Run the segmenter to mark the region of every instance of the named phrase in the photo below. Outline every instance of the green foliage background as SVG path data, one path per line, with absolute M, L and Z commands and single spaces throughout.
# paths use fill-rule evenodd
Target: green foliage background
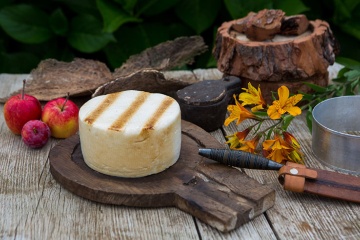
M 328 21 L 341 47 L 341 56 L 360 61 L 360 0 L 259 0 L 255 1 L 243 0 L 97 0 L 25 0 L 21 1 L 11 0 L 0 0 L 0 73 L 27 73 L 42 60 L 48 58 L 53 58 L 64 61 L 70 61 L 75 57 L 95 59 L 106 63 L 111 70 L 118 67 L 130 56 L 156 44 L 182 36 L 202 35 L 210 50 L 198 58 L 192 68 L 200 68 L 215 67 L 215 61 L 211 54 L 216 30 L 222 22 L 244 17 L 250 11 L 258 11 L 265 8 L 282 9 L 288 15 L 303 13 L 311 20 L 320 19 Z

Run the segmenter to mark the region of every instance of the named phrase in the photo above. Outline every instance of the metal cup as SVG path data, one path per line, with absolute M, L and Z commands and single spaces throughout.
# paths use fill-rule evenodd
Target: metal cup
M 356 132 L 360 133 L 360 95 L 354 96 L 345 96 L 328 99 L 315 106 L 312 113 L 313 118 L 312 135 L 312 149 L 316 157 L 324 164 L 331 168 L 356 175 L 360 175 L 360 135 L 349 134 L 352 132 Z

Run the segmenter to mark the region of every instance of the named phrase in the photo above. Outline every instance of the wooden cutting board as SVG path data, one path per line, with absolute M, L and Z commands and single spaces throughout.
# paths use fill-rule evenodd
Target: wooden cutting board
M 223 232 L 232 230 L 256 217 L 274 205 L 275 191 L 269 187 L 259 183 L 237 169 L 220 164 L 198 155 L 198 148 L 223 148 L 224 146 L 208 133 L 199 127 L 186 121 L 182 121 L 182 145 L 180 157 L 177 163 L 161 173 L 141 178 L 123 178 L 104 175 L 89 168 L 83 160 L 79 136 L 75 135 L 57 144 L 49 153 L 50 170 L 54 178 L 65 188 L 77 195 L 96 202 L 137 207 L 165 207 L 174 206 L 194 216 L 213 227 Z

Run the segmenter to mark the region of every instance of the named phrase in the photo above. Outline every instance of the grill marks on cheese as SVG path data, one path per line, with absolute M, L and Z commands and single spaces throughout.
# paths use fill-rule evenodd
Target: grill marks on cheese
M 167 98 L 163 100 L 155 112 L 152 116 L 147 122 L 145 125 L 145 129 L 152 129 L 153 127 L 160 118 L 162 115 L 173 102 L 174 100 L 170 98 Z
M 92 125 L 100 116 L 117 98 L 120 94 L 116 95 L 109 95 L 103 100 L 99 106 L 95 109 L 86 117 L 84 121 L 88 123 L 90 125 Z
M 116 120 L 109 128 L 109 130 L 113 130 L 118 131 L 122 129 L 123 127 L 136 112 L 140 107 L 146 100 L 150 93 L 145 92 L 141 92 L 138 96 L 129 106 Z
M 115 131 L 120 131 L 132 117 L 148 99 L 151 93 L 145 92 L 141 92 L 128 106 L 120 115 L 111 125 L 108 129 Z M 121 96 L 121 92 L 117 94 L 111 94 L 107 95 L 101 103 L 86 117 L 84 121 L 91 125 Z M 170 106 L 173 104 L 174 100 L 169 97 L 165 97 L 156 107 L 158 108 L 156 110 L 146 122 L 142 128 L 142 134 L 146 130 L 154 129 L 154 127 L 157 122 Z

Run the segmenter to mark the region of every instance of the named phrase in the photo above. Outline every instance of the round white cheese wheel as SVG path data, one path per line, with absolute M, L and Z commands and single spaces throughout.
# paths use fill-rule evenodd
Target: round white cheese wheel
M 140 91 L 130 90 L 96 97 L 89 100 L 80 108 L 79 115 L 79 132 L 82 152 L 85 162 L 90 168 L 107 175 L 122 177 L 141 177 L 161 172 L 175 163 L 179 157 L 181 145 L 181 117 L 180 108 L 177 102 L 172 98 L 162 94 L 152 93 Z

